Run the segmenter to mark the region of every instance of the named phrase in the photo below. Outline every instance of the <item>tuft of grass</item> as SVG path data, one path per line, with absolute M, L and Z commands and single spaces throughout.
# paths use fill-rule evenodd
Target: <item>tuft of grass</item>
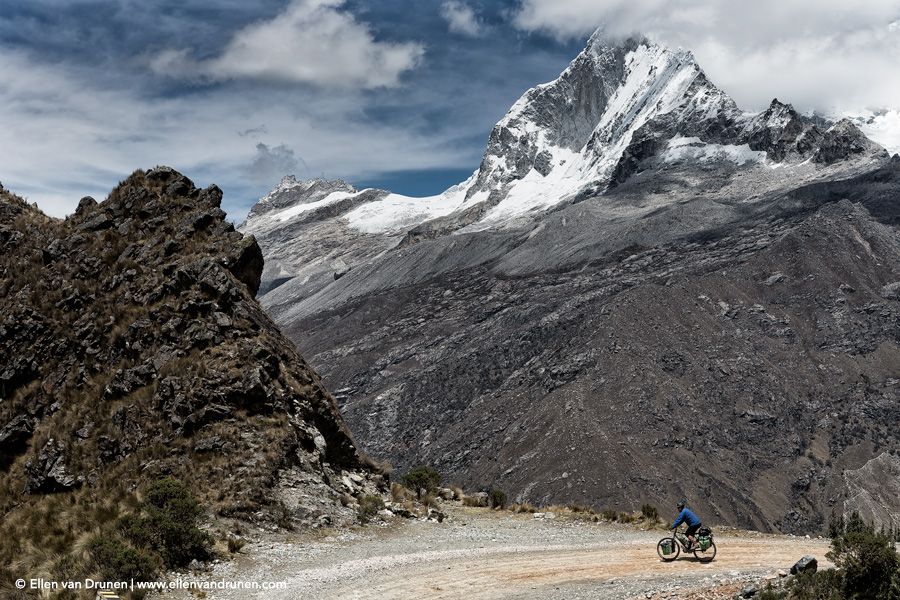
M 229 536 L 227 540 L 227 544 L 228 552 L 234 554 L 239 553 L 244 546 L 246 542 L 242 539 L 234 536 Z
M 613 509 L 605 509 L 601 512 L 601 516 L 605 521 L 609 521 L 613 522 L 617 521 L 619 516 L 619 512 Z
M 641 514 L 644 519 L 655 523 L 658 521 L 659 517 L 658 511 L 656 507 L 650 504 L 644 503 L 641 508 Z
M 416 495 L 403 485 L 396 483 L 391 483 L 391 498 L 392 502 L 401 504 L 413 498 Z
M 479 507 L 483 506 L 482 502 L 478 498 L 474 496 L 465 495 L 462 499 L 462 505 L 469 507 Z
M 489 493 L 489 497 L 490 507 L 493 509 L 505 509 L 507 502 L 507 497 L 506 493 L 498 489 L 491 489 Z
M 384 502 L 380 496 L 372 495 L 365 495 L 359 499 L 359 507 L 357 511 L 357 515 L 359 522 L 364 524 L 370 522 L 384 507 Z

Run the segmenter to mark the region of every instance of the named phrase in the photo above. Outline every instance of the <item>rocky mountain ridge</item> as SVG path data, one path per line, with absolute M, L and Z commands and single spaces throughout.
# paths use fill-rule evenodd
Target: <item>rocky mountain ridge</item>
M 319 378 L 254 300 L 264 260 L 255 239 L 235 231 L 220 208 L 222 192 L 214 185 L 198 190 L 190 180 L 169 168 L 138 171 L 119 185 L 103 203 L 84 197 L 75 213 L 63 221 L 51 218 L 5 190 L 0 190 L 0 394 L 0 510 L 3 516 L 3 563 L 10 564 L 43 544 L 64 545 L 70 538 L 35 541 L 58 526 L 77 537 L 83 532 L 72 524 L 94 525 L 88 515 L 102 504 L 115 515 L 135 489 L 166 474 L 181 478 L 215 514 L 257 521 L 317 525 L 356 516 L 338 502 L 342 495 L 376 487 L 380 476 L 356 449 L 332 398 Z M 52 510 L 46 528 L 22 527 L 27 515 L 56 504 L 58 495 L 71 499 L 71 508 Z

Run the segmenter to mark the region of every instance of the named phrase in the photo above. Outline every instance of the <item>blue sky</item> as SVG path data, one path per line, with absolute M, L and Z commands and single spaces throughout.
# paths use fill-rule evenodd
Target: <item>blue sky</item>
M 467 177 L 478 165 L 490 128 L 528 87 L 554 78 L 580 50 L 589 34 L 600 25 L 616 36 L 639 30 L 663 42 L 692 49 L 713 80 L 749 109 L 759 109 L 776 95 L 806 109 L 894 108 L 900 92 L 896 57 L 900 51 L 900 0 L 871 0 L 860 7 L 836 0 L 760 0 L 751 7 L 727 8 L 714 0 L 512 0 L 500 3 L 483 0 L 258 0 L 106 0 L 0 0 L 0 182 L 57 216 L 70 212 L 83 194 L 102 197 L 133 169 L 168 163 L 204 186 L 214 181 L 225 190 L 225 208 L 236 221 L 283 176 L 343 178 L 359 186 L 377 186 L 412 195 L 434 194 Z
M 84 193 L 101 197 L 132 170 L 164 162 L 186 173 L 200 186 L 214 181 L 224 189 L 226 210 L 239 220 L 254 201 L 285 176 L 344 178 L 359 186 L 378 186 L 413 195 L 434 194 L 465 178 L 477 167 L 489 130 L 523 91 L 539 82 L 554 78 L 581 48 L 583 35 L 563 41 L 513 28 L 504 13 L 511 7 L 502 3 L 470 4 L 475 28 L 452 31 L 441 2 L 330 2 L 319 8 L 347 17 L 337 36 L 361 34 L 346 24 L 347 19 L 371 34 L 370 46 L 394 44 L 414 54 L 410 62 L 393 67 L 394 82 L 365 81 L 366 73 L 345 85 L 340 81 L 343 64 L 323 65 L 309 77 L 213 76 L 182 64 L 154 65 L 153 60 L 169 50 L 185 51 L 193 64 L 222 54 L 237 34 L 254 24 L 272 22 L 290 8 L 291 2 L 276 0 L 257 2 L 195 0 L 163 2 L 1 1 L 0 6 L 0 66 L 3 71 L 40 80 L 33 88 L 6 90 L 4 111 L 14 110 L 33 127 L 23 127 L 21 138 L 0 145 L 0 182 L 57 215 L 70 211 Z M 364 66 L 372 48 L 348 56 Z M 24 156 L 16 157 L 16 145 L 36 146 Z M 271 45 L 291 43 L 273 36 Z M 302 64 L 304 55 L 290 59 Z

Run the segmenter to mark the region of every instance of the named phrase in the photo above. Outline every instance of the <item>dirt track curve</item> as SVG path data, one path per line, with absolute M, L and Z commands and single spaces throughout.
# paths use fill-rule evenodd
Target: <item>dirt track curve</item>
M 263 592 L 209 592 L 206 598 L 349 599 L 487 599 L 512 598 L 532 600 L 646 598 L 648 594 L 672 597 L 691 590 L 768 574 L 790 566 L 804 554 L 813 554 L 824 565 L 828 540 L 746 534 L 717 535 L 717 559 L 708 565 L 686 556 L 666 564 L 658 559 L 655 548 L 662 531 L 644 531 L 628 526 L 590 523 L 563 518 L 541 521 L 525 515 L 452 508 L 450 521 L 442 524 L 407 520 L 384 528 L 373 527 L 321 539 L 274 539 L 248 546 L 243 555 L 231 562 L 222 564 L 198 579 L 233 579 L 287 582 L 287 589 Z

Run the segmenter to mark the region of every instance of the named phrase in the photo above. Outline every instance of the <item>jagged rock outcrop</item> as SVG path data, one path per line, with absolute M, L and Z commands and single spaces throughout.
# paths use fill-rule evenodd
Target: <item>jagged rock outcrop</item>
M 342 494 L 375 489 L 380 477 L 356 449 L 333 400 L 319 378 L 254 300 L 263 264 L 255 238 L 236 232 L 219 206 L 223 193 L 214 185 L 198 190 L 188 178 L 164 166 L 129 176 L 101 204 L 87 197 L 67 220 L 54 219 L 0 188 L 0 511 L 11 528 L 19 512 L 36 510 L 58 492 L 73 493 L 72 505 L 90 508 L 98 495 L 116 501 L 139 485 L 167 474 L 188 481 L 203 503 L 220 515 L 310 525 L 355 516 L 338 502 Z M 350 473 L 361 482 L 348 491 L 342 480 Z
M 897 498 L 900 498 L 900 455 L 885 452 L 868 461 L 858 469 L 845 471 L 844 476 L 845 488 L 843 506 L 835 508 L 846 517 L 855 512 L 859 514 L 866 522 L 874 524 L 876 528 L 897 531 L 900 527 L 900 511 L 896 510 Z

